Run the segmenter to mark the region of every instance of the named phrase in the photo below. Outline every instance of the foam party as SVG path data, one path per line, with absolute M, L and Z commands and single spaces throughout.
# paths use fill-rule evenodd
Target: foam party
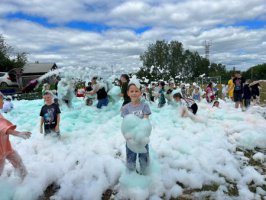
M 203 99 L 197 102 L 196 116 L 189 111 L 181 109 L 183 102 L 178 99 L 182 92 L 182 85 L 171 91 L 167 101 L 163 107 L 158 107 L 159 98 L 153 100 L 144 95 L 140 88 L 140 81 L 135 77 L 131 77 L 129 81 L 129 95 L 133 102 L 138 101 L 135 95 L 140 93 L 140 103 L 144 106 L 142 116 L 130 111 L 131 107 L 127 107 L 128 111 L 122 111 L 123 98 L 119 95 L 121 91 L 120 86 L 115 84 L 115 76 L 105 80 L 98 77 L 93 72 L 81 69 L 77 70 L 55 70 L 41 79 L 54 75 L 60 76 L 56 98 L 59 98 L 60 116 L 60 136 L 49 134 L 45 135 L 40 133 L 40 110 L 45 103 L 43 99 L 31 100 L 13 100 L 13 109 L 9 113 L 2 112 L 3 117 L 15 124 L 19 130 L 32 132 L 30 139 L 24 140 L 20 137 L 10 137 L 13 148 L 19 153 L 27 170 L 27 175 L 22 179 L 10 163 L 6 162 L 0 181 L 0 188 L 1 200 L 33 200 L 43 198 L 48 188 L 53 192 L 49 199 L 57 200 L 70 199 L 77 200 L 96 199 L 103 199 L 108 190 L 110 199 L 130 199 L 145 200 L 170 199 L 188 195 L 190 190 L 195 199 L 202 199 L 208 196 L 212 199 L 232 199 L 230 191 L 234 190 L 237 194 L 233 199 L 259 199 L 266 196 L 265 187 L 265 159 L 266 137 L 265 108 L 255 105 L 244 112 L 240 109 L 234 109 L 234 102 L 229 99 L 218 99 L 220 106 L 214 106 Z M 94 94 L 90 92 L 91 105 L 87 106 L 85 97 L 77 97 L 74 92 L 77 80 L 88 82 L 95 77 L 97 77 L 99 89 L 105 88 L 109 98 L 108 104 L 98 108 L 99 102 Z M 132 155 L 128 151 L 135 154 L 133 170 L 130 170 L 128 156 Z M 67 95 L 69 104 L 63 103 Z M 148 156 L 148 163 L 142 160 Z M 200 94 L 204 95 L 204 90 L 200 89 Z M 258 165 L 250 164 L 251 160 Z M 144 164 L 146 172 L 142 171 Z M 210 189 L 200 190 L 205 187 Z M 248 156 L 248 152 L 254 155 Z

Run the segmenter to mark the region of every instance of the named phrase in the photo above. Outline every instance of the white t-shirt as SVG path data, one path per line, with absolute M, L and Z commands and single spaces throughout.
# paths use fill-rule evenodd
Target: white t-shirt
M 5 101 L 3 106 L 2 111 L 5 113 L 10 112 L 13 108 L 13 103 L 9 101 Z

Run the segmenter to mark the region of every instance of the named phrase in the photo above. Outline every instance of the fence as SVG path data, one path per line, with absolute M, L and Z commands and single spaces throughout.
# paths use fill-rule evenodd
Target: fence
M 198 77 L 196 78 L 196 82 L 197 84 L 202 86 L 203 85 L 207 85 L 211 82 L 215 83 L 216 84 L 221 84 L 221 76 L 215 76 L 213 77 Z

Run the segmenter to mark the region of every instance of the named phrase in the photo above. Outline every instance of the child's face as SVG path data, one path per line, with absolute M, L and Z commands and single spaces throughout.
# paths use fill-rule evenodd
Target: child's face
M 4 102 L 2 97 L 0 97 L 0 109 L 4 108 L 3 107 Z
M 216 107 L 219 107 L 219 102 L 217 102 L 213 105 Z
M 173 99 L 177 102 L 179 102 L 180 101 L 180 97 L 176 97 Z
M 127 93 L 131 100 L 131 101 L 135 102 L 138 101 L 141 95 L 141 93 L 140 89 L 135 86 L 136 85 L 131 85 Z
M 121 82 L 124 82 L 122 83 L 127 82 L 126 78 L 123 76 L 121 76 L 120 78 Z
M 51 95 L 47 94 L 49 95 L 44 95 L 43 98 L 46 104 L 48 104 L 48 105 L 52 103 L 52 99 L 53 100 Z

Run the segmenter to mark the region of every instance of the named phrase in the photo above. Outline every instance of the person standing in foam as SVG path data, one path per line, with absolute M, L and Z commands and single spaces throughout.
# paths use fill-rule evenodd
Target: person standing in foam
M 9 161 L 19 173 L 19 175 L 23 180 L 26 175 L 27 175 L 27 171 L 23 163 L 21 158 L 17 152 L 13 149 L 9 140 L 9 135 L 13 135 L 24 139 L 28 139 L 31 135 L 31 133 L 29 132 L 20 132 L 15 130 L 16 126 L 6 119 L 0 114 L 0 177 L 2 173 L 3 172 L 5 163 L 5 159 L 9 160 Z M 0 109 L 2 109 L 3 105 L 3 99 L 4 97 L 2 93 L 0 93 Z
M 129 171 L 136 171 L 136 165 L 137 155 L 139 159 L 140 169 L 139 174 L 147 174 L 147 170 L 149 165 L 149 136 L 151 132 L 151 125 L 148 119 L 151 112 L 149 105 L 145 103 L 140 101 L 141 93 L 139 81 L 135 80 L 129 82 L 127 93 L 130 98 L 131 102 L 127 103 L 126 105 L 122 107 L 122 111 L 121 114 L 123 118 L 122 128 L 122 132 L 126 140 L 126 159 L 127 163 L 126 166 Z
M 4 113 L 7 113 L 11 111 L 14 107 L 12 102 L 11 101 L 11 97 L 7 97 L 5 102 L 4 103 L 2 110 Z

